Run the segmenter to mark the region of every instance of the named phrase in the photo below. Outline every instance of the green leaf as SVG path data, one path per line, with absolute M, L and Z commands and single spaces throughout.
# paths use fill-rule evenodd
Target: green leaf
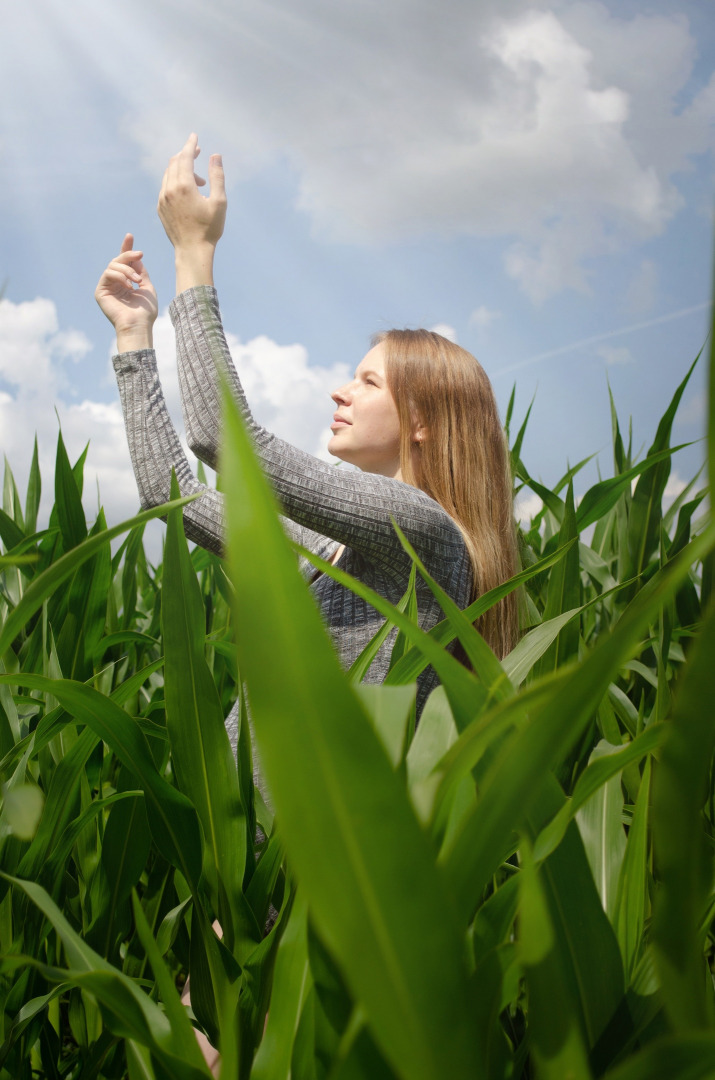
M 515 687 L 520 686 L 538 662 L 548 651 L 558 637 L 562 629 L 579 616 L 585 607 L 569 610 L 535 627 L 523 636 L 502 663 L 505 671 Z M 552 670 L 557 665 L 549 664 L 546 670 Z
M 396 626 L 412 644 L 417 646 L 424 659 L 423 668 L 430 664 L 434 667 L 450 699 L 456 722 L 460 728 L 465 727 L 478 712 L 486 695 L 484 689 L 470 672 L 449 653 L 439 646 L 434 637 L 426 633 L 407 616 L 373 590 L 348 574 L 304 548 L 297 547 L 298 551 L 314 566 L 364 599 Z M 393 684 L 398 680 L 388 675 L 385 684 Z M 407 657 L 403 657 L 392 671 L 397 670 Z
M 620 772 L 608 777 L 583 804 L 576 815 L 576 820 L 603 908 L 613 922 L 618 884 L 626 848 L 626 838 L 622 822 L 623 801 Z M 611 756 L 618 751 L 608 743 L 602 740 L 593 750 L 589 759 L 589 765 L 603 756 Z
M 429 775 L 457 739 L 458 733 L 451 710 L 443 687 L 439 686 L 430 694 L 424 707 L 420 722 L 408 752 L 406 762 L 409 783 L 411 787 Z
M 430 575 L 398 525 L 393 520 L 393 525 L 403 548 L 414 562 L 420 574 L 447 617 L 471 665 L 488 694 L 488 699 L 502 700 L 513 694 L 513 689 L 499 661 L 466 615 Z
M 549 578 L 547 598 L 542 620 L 546 623 L 568 611 L 579 608 L 581 604 L 581 593 L 578 543 L 573 543 L 564 558 L 554 568 Z M 535 668 L 535 674 L 539 676 L 557 668 L 578 655 L 579 623 L 575 620 L 567 620 L 554 643 L 540 659 Z M 568 487 L 557 545 L 563 547 L 578 537 L 575 514 L 572 481 Z
M 92 669 L 92 662 L 99 642 L 104 632 L 107 608 L 107 597 L 111 587 L 111 548 L 108 540 L 105 545 L 99 549 L 89 564 L 84 564 L 91 567 L 91 578 L 87 597 L 82 612 L 82 625 L 79 633 L 82 641 L 82 657 L 89 673 Z M 91 535 L 99 534 L 107 528 L 103 511 L 100 511 L 97 521 L 91 531 Z
M 715 528 L 713 524 L 652 578 L 632 602 L 611 634 L 602 638 L 585 661 L 566 671 L 568 675 L 559 679 L 558 689 L 543 704 L 532 709 L 528 721 L 519 726 L 513 738 L 498 756 L 483 784 L 482 797 L 449 847 L 443 849 L 440 858 L 463 911 L 470 911 L 500 859 L 504 838 L 517 826 L 538 792 L 540 779 L 566 756 L 597 709 L 601 699 L 621 665 L 628 660 L 653 616 L 674 592 L 688 573 L 690 565 L 711 550 L 715 542 Z M 523 691 L 515 707 L 527 697 Z M 482 721 L 488 724 L 490 714 L 486 713 Z
M 365 676 L 379 650 L 389 635 L 392 629 L 392 622 L 387 618 L 381 627 L 365 647 L 350 667 L 348 673 L 354 684 L 359 684 Z M 397 605 L 397 609 L 401 612 L 406 611 L 414 593 L 415 583 L 415 570 L 414 566 L 407 589 Z
M 0 537 L 5 547 L 6 551 L 9 551 L 22 543 L 25 539 L 25 533 L 5 511 L 0 508 Z
M 37 518 L 41 495 L 41 478 L 39 462 L 37 436 L 35 434 L 33 453 L 27 486 L 25 508 L 25 526 L 28 534 L 34 533 L 37 528 Z
M 111 966 L 82 940 L 44 889 L 35 883 L 3 875 L 11 883 L 25 892 L 50 922 L 62 941 L 69 963 L 75 968 L 57 973 L 63 978 L 90 991 L 99 1001 L 113 1031 L 119 1036 L 133 1039 L 149 1047 L 176 1080 L 197 1080 L 211 1075 L 202 1060 L 197 1045 L 194 1061 L 187 1061 L 176 1053 L 177 1034 L 164 1012 L 129 978 Z
M 132 888 L 138 882 L 147 861 L 151 845 L 151 836 L 147 819 L 144 797 L 129 800 L 123 800 L 112 806 L 104 830 L 101 849 L 101 864 L 104 874 L 100 880 L 106 884 L 106 889 L 98 898 L 96 917 L 86 934 L 86 939 L 108 959 L 118 936 L 127 927 L 123 925 L 124 910 Z M 119 790 L 132 788 L 131 776 L 124 769 L 118 779 L 117 785 Z
M 528 846 L 525 842 L 522 848 L 522 869 L 519 876 L 520 890 L 520 915 L 519 958 L 526 972 L 529 1002 L 529 1027 L 538 1074 L 546 1080 L 561 1080 L 565 1076 L 578 1080 L 590 1080 L 591 1075 L 585 1046 L 574 1008 L 572 989 L 560 962 L 562 958 L 556 944 L 556 938 L 542 878 L 544 871 L 538 872 L 529 855 Z
M 58 437 L 55 467 L 55 506 L 65 551 L 72 549 L 82 542 L 87 536 L 86 522 L 81 500 L 81 491 L 68 459 L 62 435 L 60 430 Z
M 628 527 L 628 546 L 633 574 L 640 574 L 658 545 L 662 515 L 662 499 L 670 472 L 670 455 L 640 477 L 633 494 Z M 647 457 L 651 458 L 660 452 L 668 451 L 673 420 L 684 391 L 700 355 L 695 360 L 677 389 L 665 413 L 659 423 L 655 438 Z
M 3 491 L 3 507 L 13 520 L 20 530 L 24 533 L 25 529 L 21 505 L 18 491 L 12 471 L 6 457 L 5 458 L 4 478 Z
M 128 790 L 113 794 L 103 799 L 95 799 L 82 811 L 80 815 L 70 822 L 53 848 L 52 854 L 46 863 L 47 869 L 47 882 L 55 882 L 58 874 L 63 875 L 66 870 L 66 863 L 70 856 L 71 851 L 85 827 L 117 802 L 129 799 L 144 798 L 141 791 Z
M 21 784 L 3 792 L 2 810 L 0 814 L 0 838 L 5 831 L 12 833 L 22 840 L 29 841 L 34 837 L 43 810 L 44 802 L 43 794 L 40 788 L 33 784 Z
M 12 676 L 0 676 L 0 681 L 12 680 L 19 685 L 53 693 L 68 712 L 87 725 L 95 735 L 109 744 L 121 762 L 134 773 L 146 797 L 150 824 L 155 842 L 167 859 L 181 870 L 193 889 L 197 889 L 201 866 L 201 842 L 199 826 L 195 811 L 187 798 L 169 784 L 158 772 L 145 737 L 136 723 L 116 703 L 83 684 L 18 673 Z
M 353 995 L 362 1003 L 377 1043 L 398 1073 L 416 1080 L 472 1073 L 477 1059 L 471 1031 L 468 983 L 461 933 L 430 846 L 411 809 L 403 784 L 392 768 L 372 726 L 339 665 L 314 604 L 299 575 L 272 498 L 233 403 L 226 394 L 222 467 L 229 559 L 237 599 L 235 614 L 239 667 L 246 682 L 261 760 L 274 801 L 286 850 L 322 938 L 341 967 Z M 392 609 L 390 618 L 404 619 Z
M 500 750 L 506 745 L 508 738 L 522 726 L 531 712 L 538 709 L 553 697 L 556 685 L 562 685 L 568 677 L 568 671 L 554 676 L 550 676 L 528 687 L 518 695 L 498 705 L 473 722 L 450 748 L 439 763 L 433 776 L 428 777 L 428 788 L 433 789 L 432 796 L 437 811 L 441 810 L 443 806 L 453 795 L 454 789 L 464 781 L 487 755 L 495 756 L 494 746 Z M 494 850 L 495 857 L 500 856 L 504 846 L 504 837 L 510 833 L 503 833 Z M 479 782 L 481 787 L 483 779 L 480 775 Z
M 630 491 L 631 481 L 637 477 L 644 476 L 656 467 L 668 463 L 674 454 L 691 444 L 681 444 L 675 447 L 663 449 L 656 452 L 651 451 L 645 459 L 619 475 L 600 482 L 588 490 L 579 504 L 577 515 L 577 526 L 579 533 L 604 516 L 618 502 L 622 495 Z M 633 576 L 635 571 L 631 568 L 625 576 Z
M 715 489 L 715 272 L 713 278 L 713 301 L 710 308 L 710 328 L 709 339 L 710 343 L 708 373 L 708 418 L 707 422 L 708 464 L 708 472 L 709 490 L 712 498 L 712 493 Z
M 619 749 L 614 748 L 612 752 L 591 762 L 579 778 L 571 797 L 543 831 L 534 845 L 534 858 L 540 861 L 553 851 L 561 840 L 569 823 L 584 804 L 602 785 L 621 772 L 629 765 L 640 760 L 644 755 L 657 749 L 662 743 L 666 733 L 661 725 L 653 725 L 646 729 L 635 739 Z
M 660 882 L 654 905 L 653 944 L 659 970 L 666 1009 L 673 1028 L 685 1031 L 711 1028 L 715 1023 L 715 1005 L 703 955 L 704 944 L 700 926 L 712 888 L 712 862 L 705 836 L 702 808 L 708 787 L 711 761 L 715 747 L 715 729 L 710 708 L 703 705 L 715 701 L 715 610 L 712 606 L 700 636 L 691 648 L 688 664 L 680 682 L 653 786 L 653 837 L 656 865 Z
M 166 514 L 175 505 L 185 505 L 196 497 L 191 496 L 144 512 L 131 519 L 89 538 L 76 548 L 58 559 L 32 581 L 25 591 L 20 601 L 6 618 L 0 630 L 0 656 L 3 655 L 28 621 L 42 605 L 45 600 L 83 563 L 90 558 L 109 541 L 138 524 Z
M 173 1048 L 180 1057 L 200 1068 L 204 1062 L 186 1011 L 181 1001 L 172 976 L 163 959 L 152 934 L 143 909 L 134 890 L 132 890 L 132 906 L 137 934 L 153 971 L 159 995 L 163 1003 L 165 1012 L 172 1028 Z
M 273 985 L 265 1032 L 251 1069 L 251 1080 L 290 1080 L 293 1048 L 303 1007 L 312 983 L 308 954 L 307 931 L 307 904 L 299 891 L 295 897 L 290 915 L 277 952 Z
M 616 937 L 600 902 L 578 830 L 572 823 L 559 847 L 540 866 L 539 875 L 553 938 L 553 947 L 536 957 L 535 966 L 528 975 L 530 990 L 530 1018 L 535 1002 L 531 991 L 537 993 L 539 1014 L 534 1033 L 538 1043 L 555 1048 L 561 1044 L 578 1057 L 579 1042 L 590 1051 L 600 1038 L 621 1000 L 624 990 L 624 976 Z M 563 802 L 563 795 L 553 777 L 548 777 L 540 787 L 533 811 L 528 814 L 528 835 L 533 839 Z
M 613 922 L 618 938 L 627 978 L 632 976 L 639 960 L 649 906 L 648 885 L 649 877 L 648 854 L 648 838 L 651 768 L 651 761 L 648 757 L 645 765 L 637 801 L 630 828 L 618 886 Z M 664 725 L 660 725 L 661 733 Z
M 510 451 L 513 463 L 518 462 L 520 457 L 523 441 L 535 398 L 535 395 L 528 407 L 525 417 L 519 430 Z M 510 399 L 510 405 L 513 409 L 513 402 L 516 386 L 512 389 L 512 395 Z M 509 426 L 508 421 L 505 426 L 508 433 Z
M 125 1039 L 125 1046 L 128 1080 L 158 1080 L 152 1064 L 150 1051 L 145 1047 L 131 1039 Z
M 249 924 L 243 917 L 246 908 L 241 894 L 247 854 L 246 811 L 239 788 L 237 772 L 224 722 L 220 699 L 205 657 L 205 613 L 199 585 L 192 565 L 183 531 L 181 510 L 177 508 L 168 513 L 162 597 L 162 627 L 165 651 L 164 668 L 167 728 L 172 748 L 173 763 L 180 788 L 196 807 L 205 840 L 204 869 L 212 888 L 212 900 L 229 947 L 233 949 L 234 935 L 244 942 L 236 956 L 243 957 L 256 946 Z
M 156 941 L 160 956 L 164 956 L 173 945 L 180 928 L 183 923 L 190 908 L 193 898 L 188 896 L 165 915 L 159 928 Z
M 477 598 L 464 612 L 465 618 L 474 623 L 479 617 L 515 589 L 556 564 L 565 556 L 571 545 L 564 549 L 559 549 L 516 575 L 508 581 Z M 388 684 L 400 684 L 413 681 L 430 662 L 418 647 L 412 647 L 389 673 L 385 681 Z M 455 639 L 456 632 L 450 620 L 446 620 L 434 626 L 428 635 L 443 646 Z M 508 658 L 503 662 L 506 668 Z
M 715 1073 L 715 1035 L 708 1033 L 692 1033 L 686 1035 L 670 1036 L 653 1041 L 623 1063 L 607 1073 L 602 1080 L 677 1080 L 710 1080 Z
M 33 878 L 38 877 L 47 859 L 51 857 L 62 833 L 76 815 L 78 806 L 80 778 L 87 762 L 98 741 L 97 735 L 91 730 L 85 730 L 59 762 L 50 782 L 43 813 L 36 835 L 18 867 L 18 874 Z M 44 684 L 55 685 L 49 680 L 43 680 Z M 19 680 L 23 676 L 15 675 L 13 681 Z
M 415 701 L 415 686 L 387 686 L 372 683 L 356 686 L 355 690 L 373 724 L 393 767 L 397 768 L 404 756 L 406 750 L 408 728 L 411 711 Z

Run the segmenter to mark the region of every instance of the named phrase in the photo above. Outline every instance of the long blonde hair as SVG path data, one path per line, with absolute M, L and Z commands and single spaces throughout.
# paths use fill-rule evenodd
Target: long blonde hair
M 461 530 L 472 563 L 473 599 L 512 577 L 519 570 L 513 507 L 513 491 L 508 449 L 491 384 L 481 365 L 469 352 L 433 331 L 421 330 L 391 330 L 374 336 L 373 344 L 384 343 L 387 384 L 397 405 L 401 436 L 400 461 L 402 480 L 425 491 L 442 506 Z M 514 647 L 519 634 L 518 601 L 515 591 L 477 620 L 476 627 L 500 659 Z M 424 429 L 424 438 L 415 447 L 415 422 Z

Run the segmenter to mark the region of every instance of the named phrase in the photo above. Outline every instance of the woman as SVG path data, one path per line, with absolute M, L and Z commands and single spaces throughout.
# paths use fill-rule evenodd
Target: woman
M 193 134 L 165 171 L 158 212 L 175 250 L 177 295 L 169 310 L 175 328 L 182 404 L 189 445 L 199 458 L 215 469 L 219 450 L 220 397 L 217 361 L 223 367 L 284 512 L 286 530 L 293 539 L 344 569 L 396 604 L 407 588 L 411 564 L 391 524 L 396 520 L 433 576 L 462 609 L 477 595 L 509 578 L 517 569 L 508 454 L 490 382 L 474 357 L 439 335 L 428 331 L 393 331 L 380 335 L 359 365 L 352 380 L 332 394 L 336 407 L 328 450 L 361 470 L 339 470 L 277 439 L 253 421 L 225 341 L 213 280 L 213 255 L 224 226 L 226 203 L 221 159 L 215 155 L 209 161 L 210 197 L 201 196 L 194 170 L 198 139 Z M 212 551 L 222 552 L 222 496 L 194 478 L 165 408 L 152 347 L 152 326 L 157 313 L 156 294 L 130 233 L 103 274 L 96 291 L 97 302 L 116 328 L 118 352 L 114 359 L 132 460 L 143 507 L 155 506 L 169 498 L 171 468 L 175 469 L 182 494 L 203 494 L 183 511 L 187 536 Z M 367 603 L 307 564 L 303 566 L 344 665 L 352 664 L 383 620 Z M 477 625 L 499 657 L 511 650 L 517 635 L 516 600 L 513 594 L 486 615 Z M 429 631 L 443 616 L 431 593 L 418 577 L 417 597 L 420 626 Z M 366 679 L 382 682 L 388 670 L 394 630 L 373 660 Z M 429 668 L 418 678 L 418 714 L 438 678 Z M 231 716 L 226 726 L 235 745 L 236 731 Z

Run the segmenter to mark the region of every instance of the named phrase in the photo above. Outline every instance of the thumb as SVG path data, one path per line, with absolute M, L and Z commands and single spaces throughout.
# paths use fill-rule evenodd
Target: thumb
M 210 157 L 208 170 L 209 176 L 211 196 L 225 197 L 225 180 L 221 154 L 215 154 Z

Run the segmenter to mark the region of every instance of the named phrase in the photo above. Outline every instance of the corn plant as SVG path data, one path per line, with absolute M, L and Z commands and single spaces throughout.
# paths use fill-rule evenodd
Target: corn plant
M 662 505 L 672 457 L 671 429 L 690 371 L 674 394 L 642 461 L 625 444 L 613 401 L 613 474 L 574 499 L 583 461 L 550 490 L 530 475 L 521 457 L 526 420 L 511 438 L 514 476 L 542 498 L 543 508 L 520 536 L 523 572 L 460 612 L 400 537 L 415 566 L 411 588 L 397 607 L 306 551 L 316 568 L 363 595 L 385 618 L 385 627 L 348 673 L 341 669 L 279 521 L 276 506 L 233 404 L 226 400 L 222 481 L 227 507 L 227 562 L 188 547 L 183 535 L 180 499 L 109 530 L 102 513 L 88 530 L 81 503 L 84 456 L 72 467 L 58 439 L 54 506 L 47 529 L 36 529 L 41 481 L 35 455 L 24 506 L 7 465 L 0 528 L 0 770 L 4 796 L 0 828 L 0 1078 L 196 1078 L 209 1075 L 192 1028 L 200 1029 L 221 1050 L 223 1080 L 443 1079 L 707 1077 L 715 1072 L 712 867 L 715 611 L 711 600 L 715 525 L 697 477 L 666 511 Z M 472 626 L 478 615 L 515 587 L 521 590 L 524 634 L 510 656 L 500 663 Z M 445 619 L 427 635 L 418 625 L 413 604 L 415 575 L 422 575 L 442 607 Z M 385 685 L 362 683 L 371 659 L 392 625 L 399 631 Z M 154 568 L 141 545 L 144 522 L 159 513 L 168 518 L 163 560 Z M 415 677 L 429 664 L 441 679 L 414 728 Z M 273 806 L 254 792 L 249 714 Z M 222 720 L 236 697 L 241 709 L 237 758 L 231 752 Z M 709 476 L 715 452 L 715 408 L 710 406 Z M 191 1006 L 182 1005 L 179 992 L 190 971 Z M 457 639 L 469 663 L 460 664 L 447 646 Z

